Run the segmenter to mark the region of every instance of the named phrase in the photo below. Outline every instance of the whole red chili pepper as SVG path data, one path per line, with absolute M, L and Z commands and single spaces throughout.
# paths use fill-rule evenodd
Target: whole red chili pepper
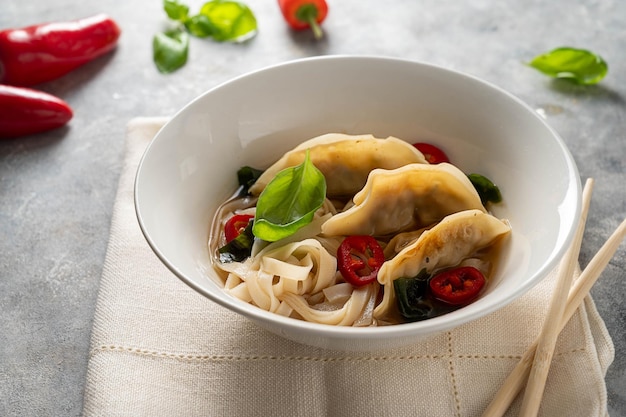
M 311 28 L 317 40 L 322 37 L 323 33 L 319 25 L 326 18 L 328 11 L 328 6 L 325 0 L 278 0 L 278 4 L 285 19 L 292 28 L 299 30 Z
M 118 25 L 106 15 L 100 14 L 91 17 L 67 22 L 47 23 L 16 29 L 8 29 L 0 32 L 0 82 L 5 84 L 23 86 L 30 86 L 55 79 L 88 62 L 110 51 L 115 47 L 121 31 Z
M 66 102 L 50 94 L 28 88 L 0 85 L 0 138 L 10 138 L 37 133 L 60 127 L 66 124 L 73 116 L 72 110 Z

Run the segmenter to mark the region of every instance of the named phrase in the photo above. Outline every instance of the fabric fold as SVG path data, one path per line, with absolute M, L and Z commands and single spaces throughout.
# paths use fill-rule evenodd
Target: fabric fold
M 265 331 L 246 319 L 212 302 L 194 291 L 173 275 L 152 252 L 141 233 L 134 210 L 133 185 L 139 161 L 148 144 L 166 120 L 162 118 L 136 118 L 128 123 L 125 159 L 115 203 L 108 246 L 95 313 L 86 383 L 83 414 L 87 416 L 288 416 L 479 416 L 526 349 L 539 334 L 555 281 L 556 271 L 518 300 L 491 315 L 408 347 L 373 353 L 350 353 L 326 350 L 297 344 Z M 541 416 L 607 416 L 605 376 L 614 355 L 613 344 L 592 300 L 589 296 L 559 336 L 540 412 Z M 521 402 L 519 397 L 506 415 L 516 416 Z

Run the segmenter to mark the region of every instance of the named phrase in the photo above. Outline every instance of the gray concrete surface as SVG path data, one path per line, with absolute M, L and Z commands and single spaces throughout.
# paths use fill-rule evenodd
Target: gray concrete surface
M 167 25 L 161 1 L 65 0 L 5 0 L 1 5 L 0 28 L 15 27 L 106 12 L 120 23 L 123 33 L 116 51 L 83 67 L 68 76 L 38 87 L 66 99 L 76 112 L 68 128 L 18 140 L 0 141 L 0 416 L 80 416 L 92 318 L 107 243 L 112 207 L 122 162 L 125 124 L 135 116 L 168 116 L 206 90 L 243 73 L 288 60 L 325 54 L 362 54 L 400 57 L 429 62 L 475 75 L 504 88 L 545 114 L 549 124 L 563 136 L 578 165 L 582 179 L 593 177 L 597 182 L 579 262 L 584 266 L 626 215 L 626 49 L 626 2 L 618 0 L 551 1 L 471 0 L 460 2 L 397 0 L 386 2 L 367 0 L 329 0 L 331 10 L 324 27 L 327 37 L 315 43 L 309 33 L 291 33 L 286 27 L 273 0 L 245 0 L 258 17 L 260 32 L 250 43 L 237 45 L 192 39 L 188 66 L 168 76 L 157 73 L 151 59 L 151 37 Z M 610 416 L 626 416 L 626 245 L 622 245 L 592 293 L 615 343 L 616 357 L 606 376 Z M 551 80 L 523 64 L 535 55 L 561 45 L 584 47 L 601 54 L 610 64 L 609 76 L 598 86 L 582 87 Z M 188 1 L 193 10 L 198 10 L 202 1 Z

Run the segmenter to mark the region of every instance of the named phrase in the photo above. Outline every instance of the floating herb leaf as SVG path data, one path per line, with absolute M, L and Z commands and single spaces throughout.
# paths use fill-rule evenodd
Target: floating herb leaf
M 316 210 L 321 207 L 325 199 L 326 191 L 326 182 L 324 176 L 314 165 L 311 161 L 307 150 L 306 157 L 302 164 L 287 168 L 279 172 L 263 191 L 258 199 L 253 229 L 254 236 L 267 241 L 276 241 L 291 235 L 300 228 L 310 223 Z
M 498 203 L 502 201 L 501 193 L 499 189 L 491 180 L 484 176 L 479 174 L 469 174 L 468 177 L 471 182 L 474 186 L 480 197 L 482 204 L 485 205 L 489 202 L 494 203 Z
M 256 182 L 258 178 L 262 175 L 263 171 L 253 168 L 249 166 L 244 166 L 238 170 L 237 175 L 239 186 L 243 187 L 242 192 L 243 194 L 247 194 L 250 187 Z
M 579 84 L 585 85 L 596 84 L 604 78 L 608 71 L 608 65 L 603 58 L 591 51 L 569 47 L 561 47 L 537 56 L 528 64 L 532 67 L 551 77 L 569 79 Z
M 163 33 L 156 34 L 153 39 L 153 58 L 158 70 L 162 73 L 170 73 L 185 65 L 188 57 L 189 37 L 186 33 L 178 29 L 174 29 Z
M 427 296 L 428 290 L 428 280 L 430 276 L 424 268 L 416 277 L 410 278 L 399 278 L 393 281 L 393 284 L 397 302 L 398 309 L 403 317 L 410 321 L 417 321 L 426 319 L 432 317 L 433 313 L 433 307 L 429 301 Z

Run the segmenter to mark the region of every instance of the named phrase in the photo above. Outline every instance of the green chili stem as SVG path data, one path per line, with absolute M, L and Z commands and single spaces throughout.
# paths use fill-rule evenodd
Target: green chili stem
M 308 20 L 308 22 L 313 32 L 315 39 L 320 40 L 323 36 L 323 32 L 320 26 L 317 22 L 315 16 L 313 16 L 309 15 Z

